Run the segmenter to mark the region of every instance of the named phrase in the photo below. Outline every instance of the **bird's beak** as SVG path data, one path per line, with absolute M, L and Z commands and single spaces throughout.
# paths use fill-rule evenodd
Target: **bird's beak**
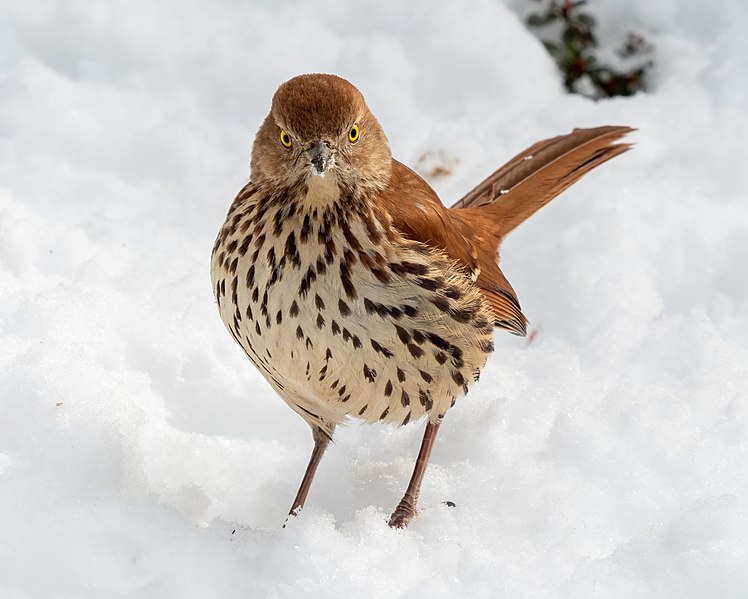
M 324 176 L 327 170 L 329 170 L 334 164 L 334 157 L 333 157 L 329 146 L 326 142 L 319 140 L 314 143 L 307 151 L 312 169 L 312 173 L 317 176 Z

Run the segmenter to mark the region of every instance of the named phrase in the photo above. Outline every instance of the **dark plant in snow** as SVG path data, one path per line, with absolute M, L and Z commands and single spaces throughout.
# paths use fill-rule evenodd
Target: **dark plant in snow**
M 556 62 L 564 77 L 564 85 L 568 91 L 597 99 L 605 97 L 632 95 L 639 91 L 646 91 L 646 75 L 652 64 L 652 46 L 640 35 L 629 32 L 621 47 L 607 61 L 603 61 L 595 33 L 596 19 L 582 9 L 587 0 L 531 0 L 544 5 L 527 17 L 527 25 L 534 30 Z

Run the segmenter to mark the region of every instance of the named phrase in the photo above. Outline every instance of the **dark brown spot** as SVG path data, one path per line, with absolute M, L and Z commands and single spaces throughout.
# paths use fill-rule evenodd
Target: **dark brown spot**
M 299 287 L 299 295 L 302 299 L 305 298 L 310 288 L 312 283 L 316 280 L 316 273 L 313 266 L 309 266 L 308 270 L 303 277 Z
M 325 261 L 328 265 L 332 263 L 334 259 L 336 252 L 336 246 L 332 238 L 328 238 L 325 243 L 325 256 L 324 254 Z
M 407 347 L 410 353 L 413 357 L 417 359 L 423 356 L 424 352 L 419 346 L 413 343 L 409 343 L 408 342 Z
M 377 373 L 375 369 L 371 369 L 367 364 L 363 364 L 363 373 L 365 378 L 372 384 L 375 380 Z
M 291 262 L 295 268 L 300 268 L 301 264 L 301 260 L 296 244 L 296 238 L 293 231 L 288 234 L 285 244 L 285 254 Z
M 408 317 L 413 318 L 417 316 L 418 312 L 417 308 L 413 306 L 407 304 L 402 306 L 403 311 Z
M 410 400 L 408 393 L 403 389 L 402 388 L 401 395 L 401 404 L 405 407 L 409 406 Z
M 363 249 L 357 238 L 354 236 L 347 222 L 343 221 L 341 225 L 343 232 L 346 241 L 353 250 L 357 252 L 362 252 Z
M 377 352 L 383 354 L 387 358 L 391 358 L 395 354 L 388 349 L 384 347 L 379 343 L 372 338 L 370 342 L 373 349 Z
M 419 370 L 419 373 L 421 377 L 425 382 L 429 383 L 433 382 L 433 380 L 432 376 L 428 373 L 421 370 Z
M 400 319 L 403 315 L 403 311 L 399 308 L 390 305 L 389 309 L 390 315 L 396 320 Z
M 340 327 L 337 322 L 334 319 L 331 323 L 331 332 L 335 335 L 339 334 L 341 331 Z
M 438 348 L 442 350 L 448 350 L 451 346 L 451 344 L 438 335 L 434 333 L 427 333 L 427 337 L 430 342 Z
M 455 346 L 451 346 L 450 351 L 452 358 L 452 362 L 456 368 L 460 368 L 464 365 L 463 357 L 463 353 L 461 349 Z
M 400 340 L 403 344 L 407 344 L 411 341 L 411 337 L 407 330 L 402 327 L 398 325 L 395 325 L 396 332 Z
M 402 266 L 408 274 L 419 275 L 426 275 L 428 272 L 428 266 L 424 264 L 407 261 L 402 261 Z
M 431 410 L 433 406 L 433 402 L 428 392 L 423 390 L 419 388 L 419 400 L 421 405 L 425 407 L 427 411 Z
M 462 309 L 453 309 L 449 311 L 449 315 L 455 320 L 461 323 L 465 323 L 469 322 L 472 318 L 474 311 L 469 308 L 464 308 Z
M 447 299 L 441 296 L 435 296 L 430 300 L 433 305 L 438 309 L 443 312 L 450 313 L 450 307 L 449 303 Z
M 347 297 L 350 299 L 356 299 L 357 295 L 357 291 L 353 285 L 351 278 L 351 267 L 355 262 L 355 256 L 350 251 L 346 249 L 343 257 L 340 261 L 340 275 L 342 284 Z
M 381 235 L 378 229 L 376 228 L 374 220 L 370 212 L 366 212 L 363 216 L 364 223 L 366 227 L 367 231 L 367 235 L 371 241 L 375 244 L 379 243 L 381 239 Z
M 449 298 L 454 300 L 458 300 L 462 297 L 462 293 L 459 288 L 452 286 L 448 286 L 444 291 L 445 295 Z
M 443 282 L 438 279 L 431 279 L 427 277 L 418 277 L 415 282 L 418 286 L 426 290 L 431 291 L 435 291 L 441 288 Z
M 393 391 L 393 386 L 391 380 L 388 380 L 385 386 L 384 393 L 385 397 L 390 397 Z
M 273 232 L 276 237 L 280 235 L 282 231 L 282 226 L 284 218 L 284 210 L 280 209 L 275 212 L 273 219 L 274 223 Z
M 237 305 L 238 301 L 237 284 L 237 277 L 232 278 L 231 289 L 231 301 L 233 305 Z
M 401 383 L 405 382 L 406 378 L 404 371 L 401 368 L 397 367 L 397 377 L 399 382 Z
M 311 219 L 309 213 L 307 213 L 304 218 L 300 235 L 300 239 L 302 243 L 306 243 L 308 239 L 311 229 Z
M 389 413 L 389 407 L 387 407 L 380 416 L 379 419 L 382 420 L 386 418 Z
M 255 274 L 255 266 L 253 263 L 247 271 L 246 282 L 246 288 L 249 289 L 255 286 L 255 282 L 254 278 Z
M 378 281 L 385 284 L 390 282 L 390 277 L 385 270 L 378 267 L 372 266 L 370 269 L 372 273 L 376 277 Z
M 304 333 L 302 328 L 300 327 L 302 326 L 297 326 L 296 333 L 296 338 L 300 340 L 304 338 Z
M 348 316 L 351 312 L 351 311 L 347 303 L 341 299 L 340 299 L 338 303 L 338 305 L 339 311 L 342 316 Z
M 294 300 L 291 305 L 289 312 L 290 316 L 293 317 L 297 317 L 299 313 L 299 309 L 296 301 Z
M 318 314 L 316 321 L 316 324 L 318 329 L 322 329 L 324 327 L 325 321 L 321 314 Z

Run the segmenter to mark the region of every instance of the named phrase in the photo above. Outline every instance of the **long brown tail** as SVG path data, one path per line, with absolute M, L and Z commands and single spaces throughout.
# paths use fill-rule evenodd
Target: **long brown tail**
M 634 129 L 624 126 L 605 126 L 589 129 L 575 129 L 572 133 L 541 141 L 522 152 L 496 171 L 450 208 L 451 214 L 472 232 L 476 241 L 476 256 L 480 274 L 476 281 L 495 314 L 495 325 L 517 335 L 526 335 L 527 320 L 522 313 L 516 294 L 498 266 L 498 251 L 503 238 L 533 214 L 588 172 L 608 160 L 630 149 L 630 143 L 615 143 Z
M 635 130 L 625 126 L 604 126 L 587 129 L 576 129 L 571 133 L 540 141 L 517 155 L 487 178 L 451 207 L 461 213 L 464 208 L 467 214 L 477 208 L 486 207 L 479 211 L 484 218 L 489 216 L 493 224 L 491 233 L 501 239 L 588 172 L 614 157 L 630 149 L 630 143 L 616 143 L 625 135 Z

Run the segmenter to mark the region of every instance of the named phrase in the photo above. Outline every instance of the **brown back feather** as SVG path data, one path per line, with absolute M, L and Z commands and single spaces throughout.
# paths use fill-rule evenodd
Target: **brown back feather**
M 590 170 L 629 149 L 629 144 L 615 142 L 634 129 L 626 127 L 599 127 L 592 129 L 576 129 L 571 133 L 539 142 L 519 154 L 491 175 L 449 209 L 443 206 L 433 190 L 419 175 L 393 159 L 391 182 L 381 197 L 381 204 L 392 216 L 394 226 L 407 237 L 442 250 L 474 276 L 493 312 L 496 326 L 518 335 L 525 335 L 528 321 L 522 313 L 516 294 L 498 266 L 498 248 L 506 235 Z

